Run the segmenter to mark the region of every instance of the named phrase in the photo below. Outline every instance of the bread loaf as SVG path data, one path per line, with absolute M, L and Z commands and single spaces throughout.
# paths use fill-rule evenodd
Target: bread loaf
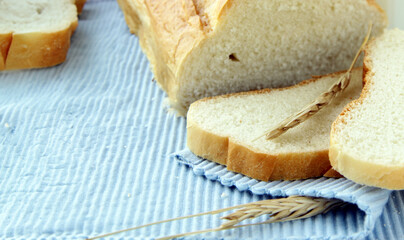
M 358 183 L 390 189 L 404 189 L 404 71 L 404 31 L 396 29 L 387 31 L 380 37 L 371 42 L 365 50 L 364 69 L 364 87 L 360 98 L 350 103 L 332 125 L 330 148 L 330 160 L 333 167 L 346 177 Z
M 0 3 L 0 70 L 4 70 L 47 67 L 59 64 L 65 60 L 70 44 L 70 38 L 77 25 L 77 8 L 81 9 L 85 1 L 81 0 L 73 1 L 75 0 L 38 0 L 34 1 L 24 0 L 2 0 Z
M 318 96 L 329 89 L 329 87 L 341 77 L 343 73 L 337 73 L 314 79 L 305 81 L 293 87 L 246 92 L 208 98 L 197 101 L 191 105 L 187 115 L 187 144 L 190 150 L 197 155 L 209 160 L 225 165 L 230 171 L 238 172 L 253 178 L 266 181 L 271 180 L 287 180 L 300 179 L 323 176 L 337 176 L 332 170 L 328 157 L 329 135 L 332 123 L 340 113 L 346 104 L 359 96 L 362 86 L 362 69 L 353 69 L 351 83 L 345 91 L 335 99 L 325 108 L 304 123 L 290 130 L 283 135 L 273 140 L 268 141 L 263 137 L 253 141 L 267 130 L 276 125 L 286 117 L 296 112 L 313 101 Z
M 167 93 L 171 104 L 183 116 L 191 103 L 204 97 L 263 88 L 288 86 L 315 75 L 321 75 L 343 70 L 348 68 L 366 33 L 370 21 L 374 22 L 373 35 L 379 35 L 385 27 L 387 23 L 385 14 L 373 0 L 242 0 L 184 0 L 180 1 L 164 0 L 118 0 L 131 32 L 138 35 L 141 47 L 149 59 L 155 79 Z

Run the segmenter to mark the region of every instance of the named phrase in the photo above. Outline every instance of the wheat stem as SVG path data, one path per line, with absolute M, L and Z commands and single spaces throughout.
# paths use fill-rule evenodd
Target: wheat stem
M 184 219 L 206 215 L 213 215 L 232 210 L 238 209 L 237 211 L 221 218 L 227 221 L 217 228 L 208 229 L 185 233 L 178 234 L 166 237 L 158 238 L 158 240 L 162 240 L 199 234 L 237 228 L 275 222 L 295 220 L 310 217 L 330 210 L 331 209 L 342 205 L 342 201 L 335 200 L 297 196 L 293 196 L 286 198 L 265 200 L 252 203 L 249 203 L 221 209 L 192 215 L 165 220 L 143 225 L 114 232 L 94 237 L 88 239 L 90 240 L 102 238 L 117 234 L 142 228 L 158 224 L 170 222 Z M 253 219 L 264 215 L 269 215 L 271 219 L 260 223 L 236 225 L 247 219 Z
M 135 230 L 151 226 L 165 223 L 175 221 L 206 215 L 213 215 L 239 208 L 244 206 L 248 204 L 243 204 L 241 205 L 235 206 L 221 209 L 202 213 L 185 216 L 168 219 L 151 223 L 143 225 L 125 229 L 105 234 L 90 238 L 87 238 L 87 240 L 93 240 L 107 237 L 121 233 Z
M 156 240 L 166 240 L 174 238 L 183 237 L 204 233 L 213 232 L 259 225 L 280 222 L 302 219 L 311 217 L 323 213 L 325 213 L 334 208 L 343 206 L 347 203 L 337 200 L 330 200 L 318 198 L 312 198 L 293 196 L 288 198 L 282 199 L 266 200 L 250 204 L 246 206 L 246 209 L 241 209 L 236 212 L 221 218 L 230 220 L 231 224 L 223 223 L 220 227 L 173 235 L 161 238 L 157 238 Z M 255 218 L 264 215 L 265 212 L 270 215 L 272 210 L 277 213 L 272 214 L 270 219 L 263 222 L 239 225 L 234 225 L 248 218 Z M 293 208 L 284 207 L 282 211 L 277 208 L 283 206 L 288 206 Z M 256 215 L 252 214 L 251 209 L 255 209 Z M 259 211 L 256 207 L 264 209 L 263 211 Z
M 211 232 L 215 232 L 225 230 L 223 229 L 219 227 L 220 228 L 216 228 L 201 230 L 190 232 L 178 234 L 168 236 L 159 238 L 154 239 L 156 240 L 166 240 L 176 238 L 189 236 L 199 234 Z

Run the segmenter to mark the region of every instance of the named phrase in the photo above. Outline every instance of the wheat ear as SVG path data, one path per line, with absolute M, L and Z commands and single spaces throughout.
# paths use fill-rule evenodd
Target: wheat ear
M 176 218 L 166 220 L 114 232 L 90 238 L 87 240 L 92 240 L 109 236 L 153 225 L 189 218 L 205 215 L 212 215 L 237 209 L 239 209 L 233 213 L 220 218 L 226 221 L 226 222 L 216 228 L 201 230 L 158 238 L 155 240 L 163 240 L 181 237 L 210 232 L 213 232 L 250 226 L 284 221 L 288 221 L 306 218 L 323 213 L 325 213 L 334 208 L 347 204 L 339 200 L 298 196 L 292 196 L 287 198 L 265 200 L 236 206 L 208 212 Z M 253 219 L 267 214 L 270 218 L 268 220 L 258 223 L 239 225 L 238 224 L 247 219 Z
M 254 141 L 264 136 L 269 140 L 276 138 L 283 134 L 290 129 L 293 128 L 302 123 L 314 115 L 318 112 L 323 108 L 330 104 L 332 100 L 346 89 L 350 83 L 351 75 L 352 70 L 358 59 L 361 53 L 369 40 L 372 28 L 373 23 L 369 23 L 369 28 L 367 34 L 350 67 L 347 72 L 332 85 L 327 92 L 325 92 L 322 94 L 310 104 L 298 112 L 290 116 L 283 121 L 271 130 L 267 131 L 262 135 L 255 139 Z

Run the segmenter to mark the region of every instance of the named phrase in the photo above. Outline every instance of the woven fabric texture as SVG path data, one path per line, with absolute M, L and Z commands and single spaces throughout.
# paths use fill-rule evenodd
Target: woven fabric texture
M 186 120 L 167 113 L 164 107 L 165 94 L 153 81 L 148 62 L 140 49 L 137 37 L 130 33 L 116 1 L 100 0 L 88 0 L 80 16 L 78 28 L 72 37 L 71 46 L 66 62 L 52 68 L 0 72 L 0 239 L 80 239 L 169 218 L 187 215 L 260 200 L 272 197 L 266 194 L 254 194 L 249 191 L 240 191 L 234 187 L 229 187 L 201 176 L 196 176 L 191 169 L 169 158 L 170 154 L 186 148 Z M 227 231 L 194 236 L 189 239 L 299 239 L 303 238 L 322 239 L 335 239 L 365 230 L 366 214 L 353 208 L 344 211 L 338 211 L 304 220 Z M 147 239 L 217 226 L 222 222 L 218 217 L 205 216 L 151 227 L 114 236 L 112 239 Z M 391 239 L 403 236 L 403 227 L 397 223 L 403 222 L 403 192 L 393 192 L 375 226 L 369 238 L 378 240 L 387 235 Z M 348 226 L 343 228 L 334 226 Z

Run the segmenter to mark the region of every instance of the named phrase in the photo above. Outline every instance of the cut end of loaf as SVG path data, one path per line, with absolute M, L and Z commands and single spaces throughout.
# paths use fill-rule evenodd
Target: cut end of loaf
M 327 1 L 318 0 L 304 1 L 286 1 L 282 0 L 262 1 L 258 4 L 254 1 L 234 1 L 223 13 L 211 32 L 206 33 L 207 37 L 195 46 L 175 73 L 181 84 L 176 94 L 169 97 L 176 99 L 176 107 L 185 112 L 189 105 L 196 100 L 204 97 L 257 89 L 288 86 L 309 78 L 313 75 L 321 75 L 343 70 L 348 68 L 366 33 L 367 28 L 370 21 L 374 22 L 373 35 L 379 35 L 386 25 L 385 16 L 375 5 L 369 5 L 366 0 L 354 1 L 349 0 Z
M 346 177 L 359 183 L 391 189 L 404 189 L 404 121 L 403 123 L 404 113 L 401 107 L 404 103 L 404 32 L 397 29 L 387 31 L 380 37 L 371 42 L 366 50 L 364 79 L 365 85 L 360 98 L 349 104 L 333 124 L 331 138 L 330 159 L 333 167 Z

